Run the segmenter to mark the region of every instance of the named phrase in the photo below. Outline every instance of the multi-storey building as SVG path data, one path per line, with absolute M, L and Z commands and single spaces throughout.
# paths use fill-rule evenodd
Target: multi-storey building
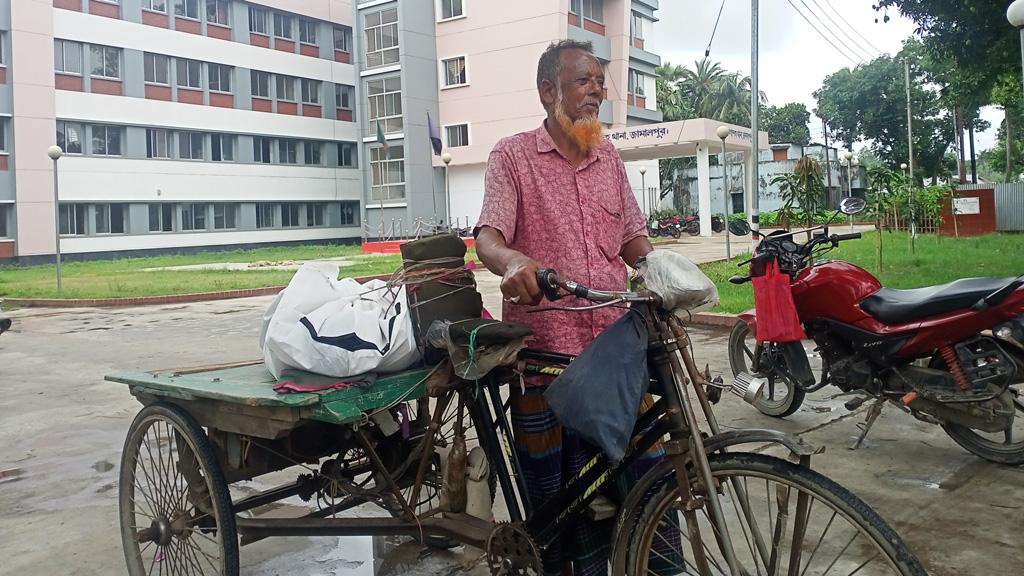
M 446 218 L 445 169 L 431 147 L 429 121 L 439 127 L 450 161 L 450 218 L 473 219 L 478 215 L 487 153 L 500 137 L 538 126 L 543 114 L 535 89 L 535 62 L 548 43 L 561 37 L 592 40 L 608 74 L 609 96 L 600 116 L 610 127 L 657 121 L 653 73 L 660 59 L 644 49 L 644 37 L 654 21 L 657 0 L 521 0 L 514 3 L 466 0 L 15 0 L 0 3 L 0 259 L 41 260 L 52 258 L 58 228 L 63 253 L 91 255 L 203 247 L 355 239 L 398 223 L 408 233 L 417 219 Z M 65 153 L 55 164 L 45 153 L 56 142 Z M 59 204 L 54 210 L 54 165 L 57 169 Z

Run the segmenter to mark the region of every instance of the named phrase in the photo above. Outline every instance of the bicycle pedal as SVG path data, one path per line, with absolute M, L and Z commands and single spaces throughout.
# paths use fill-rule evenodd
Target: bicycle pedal
M 867 396 L 861 396 L 850 400 L 844 403 L 845 408 L 850 411 L 854 411 L 868 401 L 871 398 Z
M 599 495 L 589 504 L 585 514 L 588 519 L 592 521 L 599 521 L 614 518 L 618 511 L 617 507 L 611 500 L 604 496 Z

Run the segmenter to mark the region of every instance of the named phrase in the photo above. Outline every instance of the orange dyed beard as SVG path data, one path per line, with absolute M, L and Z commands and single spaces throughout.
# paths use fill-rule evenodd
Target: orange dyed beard
M 604 137 L 602 125 L 596 115 L 586 116 L 574 121 L 565 113 L 563 97 L 559 96 L 555 104 L 554 118 L 562 130 L 574 145 L 584 152 L 588 152 L 600 144 Z

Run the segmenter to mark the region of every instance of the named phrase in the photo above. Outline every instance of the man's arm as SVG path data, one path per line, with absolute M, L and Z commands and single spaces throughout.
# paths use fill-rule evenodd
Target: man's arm
M 505 299 L 519 304 L 534 305 L 540 302 L 542 295 L 536 277 L 540 267 L 537 262 L 517 251 L 508 247 L 504 236 L 499 230 L 485 225 L 479 229 L 476 240 L 477 253 L 483 263 L 492 273 L 502 276 L 501 290 Z
M 620 253 L 621 258 L 632 268 L 636 268 L 636 264 L 638 260 L 653 251 L 653 247 L 649 240 L 646 236 L 637 236 L 624 244 Z

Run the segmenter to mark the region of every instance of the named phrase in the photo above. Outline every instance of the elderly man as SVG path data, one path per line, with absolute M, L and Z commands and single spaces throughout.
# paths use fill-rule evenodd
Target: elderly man
M 490 271 L 502 276 L 503 320 L 528 324 L 534 329 L 536 348 L 576 355 L 623 312 L 613 307 L 583 312 L 552 311 L 534 314 L 527 313 L 543 299 L 535 275 L 540 268 L 550 267 L 595 289 L 625 290 L 627 277 L 626 264 L 632 266 L 653 249 L 646 236 L 646 223 L 628 183 L 623 162 L 612 144 L 604 138 L 598 112 L 605 95 L 605 75 L 590 43 L 567 40 L 550 45 L 538 61 L 537 88 L 548 117 L 539 128 L 500 140 L 491 153 L 487 168 L 483 210 L 476 229 L 478 256 Z M 514 390 L 511 401 L 516 447 L 523 468 L 531 501 L 536 507 L 552 496 L 598 451 L 568 430 L 561 429 L 541 393 L 543 388 L 534 386 L 521 393 Z M 580 576 L 605 573 L 611 524 L 581 521 L 545 552 L 545 574 L 573 574 Z

